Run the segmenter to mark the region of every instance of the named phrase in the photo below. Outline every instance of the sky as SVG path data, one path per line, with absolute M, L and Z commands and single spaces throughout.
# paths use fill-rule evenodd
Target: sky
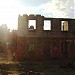
M 30 15 L 28 14 L 40 14 L 46 17 L 61 18 L 74 18 L 75 20 L 75 5 L 74 7 L 75 3 L 75 0 L 0 0 L 0 25 L 5 24 L 7 24 L 8 28 L 12 30 L 13 29 L 17 29 L 18 23 L 18 15 L 20 14 L 21 15 L 26 14 Z

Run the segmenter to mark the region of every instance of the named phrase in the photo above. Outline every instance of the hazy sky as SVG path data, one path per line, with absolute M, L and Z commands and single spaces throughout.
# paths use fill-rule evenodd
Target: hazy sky
M 18 21 L 18 15 L 21 14 L 21 15 L 24 14 L 29 14 L 27 15 L 32 14 L 40 14 L 45 16 L 46 17 L 50 17 L 65 18 L 75 18 L 75 14 L 74 16 L 75 12 L 75 5 L 74 7 L 75 3 L 75 0 L 0 0 L 0 25 L 3 24 L 7 24 L 9 29 L 10 27 L 11 29 L 15 28 L 16 30 Z
M 37 14 L 41 14 L 45 16 L 52 17 L 65 17 L 69 18 L 67 17 L 71 18 L 75 18 L 74 13 L 74 0 L 19 0 L 19 1 L 23 6 L 25 10 L 24 12 L 28 13 L 29 15 L 30 13 Z

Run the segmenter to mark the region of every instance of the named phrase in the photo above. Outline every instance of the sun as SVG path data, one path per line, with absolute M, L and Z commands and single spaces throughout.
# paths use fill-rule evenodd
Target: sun
M 10 30 L 15 29 L 17 29 L 18 21 L 18 16 L 20 12 L 19 8 L 22 8 L 19 6 L 21 6 L 18 0 L 0 0 L 0 25 L 4 24 L 8 25 L 7 26 Z

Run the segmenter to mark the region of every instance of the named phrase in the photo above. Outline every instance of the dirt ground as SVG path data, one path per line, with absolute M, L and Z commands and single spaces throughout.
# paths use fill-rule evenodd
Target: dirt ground
M 30 72 L 34 72 L 34 73 L 38 72 L 40 74 L 33 74 L 36 75 L 75 75 L 75 61 L 71 59 L 49 59 L 51 60 L 46 61 L 48 60 L 42 61 L 38 61 L 40 62 L 34 61 L 30 61 L 26 62 L 22 63 L 24 62 L 21 63 L 24 69 L 25 70 Z
M 29 60 L 31 61 L 25 61 L 19 62 L 15 64 L 15 62 L 13 63 L 8 64 L 4 64 L 3 68 L 1 70 L 1 68 L 1 65 L 0 67 L 1 71 L 2 70 L 5 70 L 5 72 L 8 71 L 16 71 L 16 73 L 19 73 L 15 75 L 75 75 L 75 60 L 73 59 L 69 59 L 65 58 L 67 59 L 52 59 L 41 61 L 35 61 Z

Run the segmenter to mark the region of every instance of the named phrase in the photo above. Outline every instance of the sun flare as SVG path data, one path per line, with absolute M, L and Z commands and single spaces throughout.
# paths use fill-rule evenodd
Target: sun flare
M 15 29 L 17 29 L 18 17 L 20 5 L 21 4 L 17 1 L 19 0 L 0 0 L 0 25 L 4 24 L 8 25 L 7 26 L 10 30 Z

